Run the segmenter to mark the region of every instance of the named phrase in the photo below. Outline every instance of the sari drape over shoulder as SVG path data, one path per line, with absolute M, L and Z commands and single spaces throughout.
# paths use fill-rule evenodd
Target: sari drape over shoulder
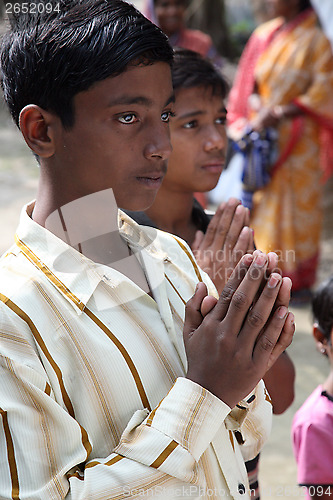
M 321 206 L 321 181 L 331 175 L 333 168 L 333 58 L 329 42 L 317 24 L 317 19 L 313 10 L 309 8 L 288 24 L 283 25 L 283 19 L 279 18 L 262 25 L 253 33 L 244 51 L 230 96 L 228 106 L 229 133 L 231 137 L 236 136 L 253 116 L 248 103 L 255 86 L 264 108 L 295 103 L 304 113 L 292 119 L 283 119 L 278 126 L 280 156 L 274 168 L 270 183 L 263 189 L 254 194 L 251 224 L 254 229 L 257 247 L 266 252 L 275 251 L 280 257 L 280 266 L 284 275 L 292 277 L 294 290 L 311 287 L 315 282 L 319 251 L 322 213 Z

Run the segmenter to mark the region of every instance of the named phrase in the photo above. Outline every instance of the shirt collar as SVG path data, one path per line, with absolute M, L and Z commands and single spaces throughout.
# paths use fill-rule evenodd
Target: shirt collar
M 22 209 L 20 221 L 15 238 L 17 247 L 46 277 L 62 294 L 74 308 L 78 314 L 82 312 L 99 283 L 107 276 L 109 285 L 114 288 L 127 279 L 120 273 L 107 266 L 94 262 L 86 257 L 49 231 L 32 220 L 31 216 L 35 202 L 31 202 Z M 133 251 L 144 251 L 149 253 L 151 257 L 160 261 L 167 259 L 167 255 L 162 250 L 159 245 L 156 228 L 142 228 L 129 217 L 119 210 L 118 217 L 119 230 L 122 236 L 127 242 Z

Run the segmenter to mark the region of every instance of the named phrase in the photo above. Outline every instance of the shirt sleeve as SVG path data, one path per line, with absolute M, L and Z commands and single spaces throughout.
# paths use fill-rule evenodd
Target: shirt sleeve
M 301 485 L 318 485 L 333 484 L 332 453 L 332 429 L 315 421 L 315 423 L 300 424 L 293 427 L 293 446 L 298 468 L 298 483 Z
M 235 437 L 238 442 L 244 461 L 252 460 L 261 450 L 270 435 L 272 422 L 272 402 L 262 379 L 252 392 L 243 400 L 237 404 L 226 417 L 226 427 L 234 433 Z

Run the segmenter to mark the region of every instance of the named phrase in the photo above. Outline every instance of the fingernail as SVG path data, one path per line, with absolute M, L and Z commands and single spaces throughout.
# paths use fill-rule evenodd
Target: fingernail
M 267 259 L 266 255 L 262 254 L 257 254 L 254 261 L 257 267 L 262 267 L 266 264 L 267 260 Z
M 248 266 L 252 263 L 253 259 L 253 255 L 251 254 L 245 254 L 242 258 L 242 262 L 247 266 Z
M 283 319 L 287 316 L 288 312 L 288 310 L 285 306 L 281 306 L 278 310 L 277 314 L 278 318 Z
M 270 276 L 268 283 L 268 287 L 271 288 L 275 288 L 281 281 L 281 276 L 278 275 L 278 274 L 274 274 Z

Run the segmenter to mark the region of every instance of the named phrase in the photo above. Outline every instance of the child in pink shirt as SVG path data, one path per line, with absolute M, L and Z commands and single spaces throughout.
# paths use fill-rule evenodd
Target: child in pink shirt
M 333 276 L 326 281 L 322 283 L 313 296 L 312 307 L 314 318 L 313 333 L 318 350 L 330 360 L 330 372 L 324 383 L 316 388 L 295 414 L 292 425 L 292 432 L 293 448 L 298 468 L 298 483 L 306 488 L 307 498 L 322 499 L 333 499 L 333 350 L 332 346 L 333 336 Z

